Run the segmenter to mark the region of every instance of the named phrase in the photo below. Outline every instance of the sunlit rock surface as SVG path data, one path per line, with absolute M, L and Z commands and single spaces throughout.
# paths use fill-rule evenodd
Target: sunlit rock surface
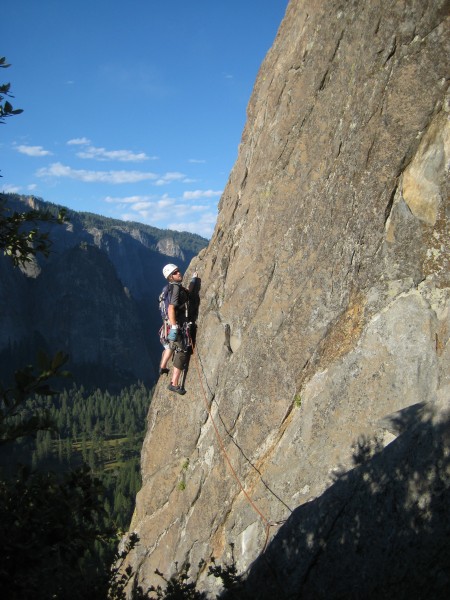
M 229 564 L 231 543 L 239 572 L 250 569 L 249 583 L 266 597 L 350 598 L 403 596 L 401 581 L 433 581 L 435 597 L 448 588 L 449 547 L 443 507 L 448 502 L 449 470 L 448 404 L 450 397 L 450 306 L 448 162 L 450 153 L 447 84 L 449 69 L 449 2 L 352 2 L 292 0 L 272 47 L 260 69 L 250 101 L 238 157 L 221 200 L 217 225 L 209 247 L 191 262 L 190 272 L 198 270 L 202 279 L 196 355 L 191 359 L 183 398 L 169 393 L 164 380 L 158 387 L 148 415 L 148 429 L 142 452 L 143 482 L 130 530 L 136 531 L 141 541 L 128 557 L 140 585 L 159 582 L 155 569 L 170 575 L 178 564 L 189 562 L 199 586 L 215 594 L 217 582 L 196 567 L 201 558 Z M 401 432 L 388 424 L 390 414 L 403 414 Z M 433 565 L 426 559 L 434 538 Z M 390 485 L 398 476 L 398 499 Z M 273 570 L 261 556 L 265 546 Z M 385 554 L 391 539 L 396 553 Z M 393 563 L 402 556 L 402 569 Z

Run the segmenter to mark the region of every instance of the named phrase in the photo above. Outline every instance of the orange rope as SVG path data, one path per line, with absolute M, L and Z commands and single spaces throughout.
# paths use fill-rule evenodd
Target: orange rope
M 274 522 L 270 522 L 267 518 L 256 505 L 245 489 L 233 467 L 218 429 L 209 406 L 207 396 L 203 384 L 199 365 L 198 363 L 197 354 L 194 343 L 189 333 L 188 333 L 190 342 L 192 347 L 192 353 L 194 357 L 197 372 L 204 399 L 206 409 L 212 422 L 219 445 L 226 461 L 232 473 L 242 492 L 251 506 L 264 522 L 266 527 L 266 536 L 263 553 L 266 549 L 269 537 L 269 530 L 271 526 L 283 523 L 285 521 Z

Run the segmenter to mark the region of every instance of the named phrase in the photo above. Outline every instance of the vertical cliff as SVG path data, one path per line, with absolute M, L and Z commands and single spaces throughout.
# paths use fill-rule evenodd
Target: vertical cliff
M 432 511 L 421 495 L 448 492 L 448 406 L 450 395 L 450 306 L 448 165 L 450 149 L 448 86 L 449 64 L 449 1 L 384 1 L 291 0 L 273 46 L 261 66 L 248 107 L 248 116 L 236 162 L 223 195 L 217 225 L 209 246 L 190 264 L 202 277 L 196 353 L 190 362 L 184 398 L 168 393 L 165 380 L 159 384 L 148 415 L 148 430 L 142 453 L 143 482 L 131 527 L 141 540 L 129 557 L 139 583 L 155 582 L 155 567 L 169 575 L 176 561 L 194 565 L 211 556 L 227 563 L 231 542 L 240 572 L 252 565 L 268 542 L 274 547 L 300 507 L 309 506 L 315 525 L 302 540 L 288 529 L 275 556 L 295 557 L 296 569 L 308 574 L 293 580 L 296 593 L 309 577 L 343 513 L 357 514 L 352 493 L 341 494 L 341 506 L 320 540 L 313 535 L 323 530 L 328 494 L 337 489 L 336 477 L 357 477 L 360 469 L 376 460 L 385 474 L 372 485 L 402 486 L 402 501 L 392 509 L 400 515 L 410 502 L 417 506 L 417 523 Z M 413 470 L 420 446 L 412 433 L 426 426 L 433 430 L 428 466 Z M 404 477 L 396 476 L 395 456 L 400 456 L 403 447 Z M 210 588 L 215 583 L 199 572 L 200 584 Z M 393 417 L 411 409 L 415 419 Z M 338 568 L 330 562 L 322 568 L 329 574 Z M 433 463 L 432 449 L 442 458 Z M 312 585 L 311 597 L 321 597 Z

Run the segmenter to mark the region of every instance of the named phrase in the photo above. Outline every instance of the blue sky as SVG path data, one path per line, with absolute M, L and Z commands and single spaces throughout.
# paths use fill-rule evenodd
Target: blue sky
M 217 205 L 235 160 L 246 117 L 246 109 L 259 67 L 272 44 L 287 7 L 288 0 L 126 0 L 16 0 L 2 6 L 2 45 L 0 55 L 6 57 L 12 67 L 0 70 L 0 83 L 10 82 L 14 108 L 24 108 L 23 114 L 9 118 L 0 128 L 0 190 L 34 195 L 79 211 L 88 211 L 110 217 L 137 221 L 158 227 L 190 231 L 210 238 L 217 218 Z

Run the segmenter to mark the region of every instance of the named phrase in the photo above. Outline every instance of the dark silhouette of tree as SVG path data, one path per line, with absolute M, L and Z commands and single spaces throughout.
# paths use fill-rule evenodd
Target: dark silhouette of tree
M 5 97 L 14 98 L 10 92 L 10 83 L 6 83 L 4 84 L 0 84 L 0 124 L 4 123 L 6 118 L 15 115 L 22 113 L 24 111 L 21 109 L 14 109 L 10 102 Z M 0 57 L 0 68 L 9 68 L 11 65 L 7 63 L 6 58 L 4 57 Z

